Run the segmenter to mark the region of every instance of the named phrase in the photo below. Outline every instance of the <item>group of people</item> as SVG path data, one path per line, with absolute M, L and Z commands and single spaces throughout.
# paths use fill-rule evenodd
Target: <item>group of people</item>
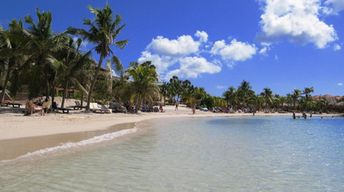
M 304 111 L 302 114 L 302 118 L 307 119 L 307 115 Z M 300 116 L 296 116 L 295 112 L 293 112 L 293 119 L 300 118 Z M 309 118 L 312 118 L 312 113 L 310 113 Z
M 51 107 L 51 102 L 48 96 L 44 100 L 43 102 L 42 99 L 43 98 L 38 99 L 35 103 L 33 99 L 30 99 L 26 102 L 25 107 L 26 110 L 25 115 L 31 115 L 36 112 L 40 113 L 41 117 L 42 116 L 46 115 Z

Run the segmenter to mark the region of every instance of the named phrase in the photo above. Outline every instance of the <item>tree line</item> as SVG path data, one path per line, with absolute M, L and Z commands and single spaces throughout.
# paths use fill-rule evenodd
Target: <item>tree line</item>
M 238 87 L 231 86 L 223 93 L 222 97 L 216 97 L 209 94 L 202 88 L 193 86 L 188 80 L 180 80 L 175 76 L 161 86 L 161 93 L 166 98 L 169 103 L 182 102 L 190 106 L 196 105 L 200 108 L 206 108 L 210 109 L 219 108 L 223 111 L 230 112 L 240 111 L 245 112 L 254 112 L 258 111 L 273 112 L 344 112 L 344 105 L 338 105 L 344 102 L 343 98 L 335 103 L 330 103 L 326 97 L 319 97 L 315 98 L 311 95 L 314 91 L 314 87 L 307 87 L 301 90 L 297 88 L 285 96 L 282 96 L 278 94 L 274 94 L 270 88 L 264 88 L 260 93 L 256 93 L 252 88 L 249 82 L 244 80 Z

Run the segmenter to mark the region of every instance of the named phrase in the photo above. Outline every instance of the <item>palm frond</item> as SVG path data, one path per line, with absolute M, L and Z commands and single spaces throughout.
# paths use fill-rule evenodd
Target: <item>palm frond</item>
M 116 46 L 117 46 L 122 49 L 128 44 L 128 40 L 120 40 L 122 41 L 117 41 L 115 42 Z

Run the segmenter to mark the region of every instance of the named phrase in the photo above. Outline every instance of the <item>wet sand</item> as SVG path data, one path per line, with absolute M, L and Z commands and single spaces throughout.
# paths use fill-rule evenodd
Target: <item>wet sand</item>
M 122 124 L 116 125 L 104 130 L 89 131 L 70 133 L 56 134 L 52 135 L 31 137 L 22 138 L 14 139 L 0 140 L 0 160 L 7 160 L 14 159 L 17 157 L 42 149 L 53 147 L 60 145 L 64 143 L 72 143 L 77 142 L 95 137 L 109 133 L 116 132 L 121 130 L 130 129 L 134 127 L 136 123 L 126 123 Z

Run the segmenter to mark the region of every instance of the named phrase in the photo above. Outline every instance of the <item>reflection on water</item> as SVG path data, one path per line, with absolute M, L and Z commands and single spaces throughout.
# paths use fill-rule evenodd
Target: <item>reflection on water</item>
M 0 165 L 0 191 L 141 191 L 154 191 L 158 192 L 171 191 L 269 191 L 310 191 L 314 192 L 333 191 L 344 192 L 344 119 L 310 120 L 292 120 L 284 117 L 254 118 L 206 118 L 159 120 L 152 123 L 152 128 L 126 139 L 96 148 L 44 159 L 33 162 L 22 162 Z

